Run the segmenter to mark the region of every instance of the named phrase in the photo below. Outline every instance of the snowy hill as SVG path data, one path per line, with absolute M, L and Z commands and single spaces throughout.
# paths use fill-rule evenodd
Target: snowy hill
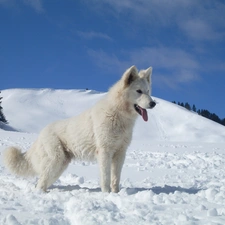
M 3 101 L 2 105 L 6 116 L 11 126 L 20 131 L 36 133 L 49 123 L 58 120 L 74 116 L 80 113 L 94 104 L 106 94 L 88 90 L 63 90 L 41 89 L 10 89 L 2 91 Z M 187 110 L 182 107 L 155 97 L 158 104 L 153 110 L 148 110 L 149 120 L 146 124 L 139 116 L 134 132 L 134 138 L 148 141 L 152 140 L 161 141 L 185 141 L 224 142 L 225 138 L 225 127 Z
M 4 113 L 11 126 L 0 127 L 0 225 L 52 224 L 57 225 L 100 225 L 104 224 L 115 225 L 123 224 L 128 225 L 197 225 L 216 224 L 221 225 L 225 224 L 225 127 L 202 117 L 179 106 L 155 97 L 157 105 L 154 109 L 148 110 L 149 121 L 145 122 L 139 117 L 135 127 L 133 139 L 128 150 L 121 177 L 121 189 L 119 193 L 104 193 L 100 192 L 98 165 L 88 162 L 72 162 L 62 175 L 46 193 L 39 192 L 35 188 L 37 179 L 18 177 L 8 172 L 3 165 L 3 150 L 9 146 L 19 146 L 24 152 L 30 147 L 37 137 L 38 133 L 44 126 L 53 121 L 77 115 L 94 104 L 106 94 L 92 91 L 80 90 L 23 89 L 11 89 L 2 91 Z M 14 127 L 18 132 L 10 131 Z

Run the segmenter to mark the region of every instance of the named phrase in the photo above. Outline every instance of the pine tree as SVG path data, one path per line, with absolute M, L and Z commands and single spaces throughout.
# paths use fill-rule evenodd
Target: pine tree
M 220 118 L 214 113 L 211 113 L 210 116 L 210 118 L 208 118 L 218 123 L 222 124 L 222 122 Z
M 186 109 L 191 110 L 191 108 L 189 104 L 189 103 L 186 102 L 184 106 Z
M 192 109 L 192 111 L 196 112 L 197 109 L 196 108 L 195 104 L 193 104 Z
M 221 124 L 225 126 L 225 118 L 221 120 Z
M 0 97 L 0 121 L 4 123 L 8 123 L 4 115 L 2 109 L 3 111 L 3 109 L 1 105 L 1 101 L 2 97 Z M 0 92 L 1 94 L 1 90 Z
M 212 113 L 205 109 L 198 109 L 198 111 L 194 103 L 192 106 L 192 108 L 186 101 L 185 105 L 183 102 L 179 102 L 178 100 L 177 104 L 180 106 L 184 107 L 189 110 L 193 110 L 191 111 L 198 113 L 198 115 L 200 115 L 206 118 L 223 125 L 225 126 L 225 117 L 224 119 L 220 119 L 219 116 L 218 116 L 214 113 Z M 172 101 L 172 103 L 176 104 L 176 101 Z
M 201 114 L 203 117 L 210 118 L 210 112 L 209 111 L 204 109 L 205 110 L 201 110 Z

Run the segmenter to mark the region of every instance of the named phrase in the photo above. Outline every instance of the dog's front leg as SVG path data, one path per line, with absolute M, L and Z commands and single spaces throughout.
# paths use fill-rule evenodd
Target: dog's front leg
M 125 158 L 126 152 L 125 150 L 118 150 L 114 155 L 112 159 L 111 172 L 111 186 L 112 192 L 116 192 L 115 193 L 119 192 L 119 185 L 120 181 L 121 173 Z
M 101 188 L 102 192 L 110 192 L 110 184 L 111 172 L 111 168 L 112 156 L 108 153 L 104 152 L 106 151 L 101 151 L 100 153 L 99 151 L 98 160 L 100 172 L 100 174 Z

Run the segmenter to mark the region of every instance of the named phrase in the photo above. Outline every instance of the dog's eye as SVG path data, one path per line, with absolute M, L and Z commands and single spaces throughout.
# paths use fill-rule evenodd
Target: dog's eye
M 137 91 L 137 93 L 142 94 L 143 92 L 139 89 L 135 91 Z

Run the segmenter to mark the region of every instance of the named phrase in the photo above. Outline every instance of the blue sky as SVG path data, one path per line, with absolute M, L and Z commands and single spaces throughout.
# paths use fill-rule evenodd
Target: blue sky
M 0 0 L 0 90 L 11 88 L 43 88 L 80 89 L 88 88 L 100 91 L 105 91 L 120 78 L 125 69 L 134 64 L 141 70 L 153 66 L 153 96 L 172 101 L 188 102 L 201 109 L 207 109 L 221 117 L 225 117 L 224 91 L 225 83 L 225 1 L 221 0 L 124 0 L 56 0 L 52 1 L 46 0 Z

